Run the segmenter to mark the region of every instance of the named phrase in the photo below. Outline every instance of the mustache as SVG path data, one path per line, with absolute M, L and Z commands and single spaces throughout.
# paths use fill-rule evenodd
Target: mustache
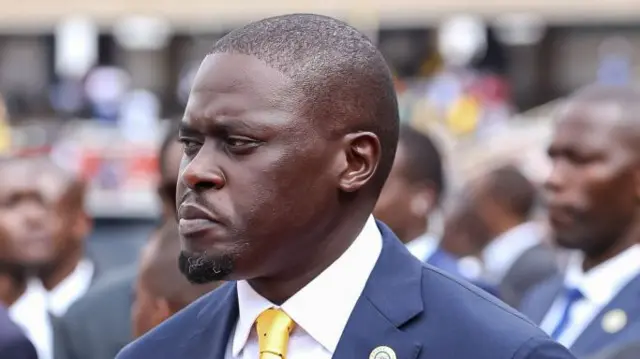
M 186 190 L 180 197 L 176 204 L 176 218 L 178 218 L 179 213 L 181 205 L 186 203 L 195 205 L 200 207 L 204 209 L 212 215 L 217 221 L 220 220 L 221 224 L 225 217 L 220 214 L 220 212 L 213 208 L 200 196 L 195 193 L 191 190 Z

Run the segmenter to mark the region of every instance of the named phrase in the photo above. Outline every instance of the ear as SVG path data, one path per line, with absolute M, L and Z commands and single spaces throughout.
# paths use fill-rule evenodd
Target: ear
M 342 161 L 339 182 L 340 189 L 346 192 L 354 192 L 365 186 L 371 179 L 374 175 L 378 166 L 380 160 L 381 148 L 380 142 L 377 136 L 370 132 L 360 132 L 347 135 L 344 139 L 344 156 L 341 156 Z
M 93 221 L 89 216 L 84 210 L 80 210 L 76 215 L 75 219 L 73 219 L 73 225 L 72 230 L 74 238 L 77 238 L 83 241 L 86 239 L 92 230 L 93 226 Z

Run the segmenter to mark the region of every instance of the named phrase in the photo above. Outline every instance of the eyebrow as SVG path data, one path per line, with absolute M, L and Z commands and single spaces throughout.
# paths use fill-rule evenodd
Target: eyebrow
M 180 123 L 178 129 L 178 134 L 179 136 L 186 135 L 195 135 L 199 133 L 199 131 L 198 131 L 191 126 L 183 119 Z
M 240 117 L 232 116 L 219 116 L 216 120 L 205 124 L 204 131 L 217 132 L 254 131 L 271 131 L 272 129 L 267 125 L 256 123 L 250 123 L 241 119 Z M 179 132 L 181 134 L 199 134 L 202 133 L 187 122 L 190 117 L 186 116 L 180 123 Z M 192 117 L 191 117 L 191 119 L 197 119 Z

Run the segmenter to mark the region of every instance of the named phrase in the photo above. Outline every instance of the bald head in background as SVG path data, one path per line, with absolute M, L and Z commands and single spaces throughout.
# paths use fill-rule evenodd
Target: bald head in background
M 85 209 L 85 203 L 87 190 L 86 183 L 76 174 L 60 166 L 50 159 L 45 157 L 33 159 L 31 164 L 33 173 L 38 179 L 39 187 L 50 211 L 50 219 L 53 231 L 52 261 L 43 269 L 39 275 L 45 287 L 50 290 L 54 288 L 63 280 L 75 270 L 79 262 L 85 257 L 85 241 L 92 229 L 92 219 Z
M 545 184 L 545 192 L 549 209 L 549 217 L 556 241 L 563 247 L 582 250 L 586 256 L 584 267 L 588 269 L 616 255 L 636 243 L 640 238 L 640 133 L 640 90 L 632 87 L 612 87 L 596 85 L 585 88 L 569 98 L 558 112 L 553 139 L 548 151 L 553 165 L 552 171 Z
M 153 235 L 143 250 L 140 265 L 140 270 L 135 287 L 135 298 L 132 308 L 132 323 L 134 337 L 139 337 L 203 295 L 219 286 L 220 282 L 215 282 L 204 285 L 195 285 L 190 283 L 181 273 L 177 264 L 177 258 L 180 251 L 180 245 L 177 224 L 171 221 L 166 223 L 157 231 Z

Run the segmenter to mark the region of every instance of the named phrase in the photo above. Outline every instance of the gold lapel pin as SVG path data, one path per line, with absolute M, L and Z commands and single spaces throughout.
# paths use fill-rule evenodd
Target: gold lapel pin
M 372 351 L 369 357 L 369 359 L 397 359 L 394 350 L 389 347 L 385 346 L 379 346 Z
M 602 321 L 602 327 L 604 331 L 610 334 L 616 333 L 623 329 L 627 323 L 627 315 L 623 310 L 619 309 L 614 309 L 604 314 Z

